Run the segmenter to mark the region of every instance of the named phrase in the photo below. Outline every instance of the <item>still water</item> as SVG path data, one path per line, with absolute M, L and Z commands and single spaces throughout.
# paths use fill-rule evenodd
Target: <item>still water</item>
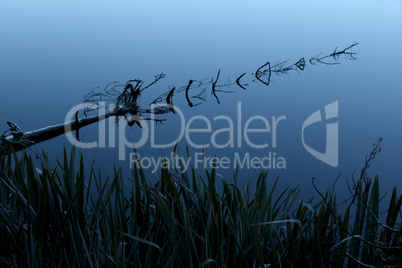
M 113 120 L 107 120 L 101 128 L 96 124 L 80 131 L 81 142 L 100 142 L 104 138 L 104 148 L 81 149 L 89 166 L 93 159 L 104 175 L 111 172 L 113 164 L 121 166 L 128 176 L 133 149 L 124 145 L 124 141 L 134 142 L 145 141 L 143 146 L 137 146 L 137 152 L 149 167 L 146 171 L 150 177 L 158 177 L 152 171 L 161 155 L 169 155 L 174 146 L 162 147 L 179 139 L 180 153 L 185 157 L 187 145 L 192 163 L 202 171 L 201 152 L 206 159 L 216 156 L 222 165 L 217 172 L 226 179 L 232 180 L 234 166 L 240 163 L 239 180 L 244 183 L 251 179 L 258 163 L 270 168 L 269 177 L 273 181 L 279 175 L 281 188 L 300 185 L 303 198 L 315 194 L 310 180 L 314 176 L 319 189 L 328 189 L 340 173 L 336 192 L 347 197 L 346 181 L 359 176 L 365 157 L 378 137 L 383 136 L 382 148 L 369 170 L 369 175 L 380 174 L 382 192 L 390 191 L 395 184 L 401 190 L 402 158 L 401 77 L 402 49 L 402 30 L 402 1 L 275 1 L 256 1 L 246 4 L 242 1 L 206 1 L 194 3 L 171 1 L 164 3 L 153 1 L 121 1 L 117 2 L 103 1 L 27 2 L 3 1 L 0 5 L 0 78 L 1 91 L 0 132 L 7 130 L 6 121 L 14 121 L 25 131 L 63 122 L 69 110 L 83 101 L 83 96 L 98 86 L 100 91 L 111 81 L 119 81 L 124 84 L 128 80 L 138 78 L 144 81 L 144 85 L 151 83 L 156 75 L 162 72 L 167 76 L 141 94 L 138 105 L 147 109 L 150 103 L 173 87 L 187 87 L 189 80 L 212 82 L 220 69 L 218 85 L 234 82 L 242 73 L 247 73 L 241 80 L 246 90 L 234 84 L 224 89 L 233 93 L 216 92 L 220 105 L 208 88 L 201 105 L 189 107 L 184 91 L 175 93 L 173 101 L 180 113 L 160 115 L 157 119 L 166 119 L 163 125 L 142 121 L 143 130 L 136 125 L 119 130 Z M 303 71 L 297 68 L 281 75 L 272 74 L 269 87 L 255 80 L 256 70 L 268 61 L 273 65 L 285 61 L 290 65 L 305 57 L 306 63 Z M 343 49 L 355 42 L 359 43 L 350 51 L 356 53 L 356 61 L 341 56 L 338 61 L 339 65 L 311 64 L 307 60 L 317 55 L 324 56 Z M 63 145 L 70 149 L 71 143 L 63 136 L 36 146 L 33 151 L 45 150 L 51 159 L 61 158 Z M 336 150 L 326 163 L 317 158 L 332 150 Z M 304 123 L 313 114 L 322 118 L 313 124 Z

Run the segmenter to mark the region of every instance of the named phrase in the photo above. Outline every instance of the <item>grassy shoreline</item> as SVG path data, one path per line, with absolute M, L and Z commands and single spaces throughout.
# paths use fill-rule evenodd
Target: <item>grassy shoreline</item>
M 379 178 L 370 179 L 363 174 L 353 185 L 353 192 L 345 211 L 339 212 L 335 193 L 329 190 L 323 194 L 317 190 L 318 200 L 309 199 L 297 205 L 298 189 L 289 188 L 277 194 L 275 186 L 267 188 L 268 172 L 262 171 L 258 176 L 256 188 L 251 190 L 249 185 L 240 188 L 236 183 L 222 179 L 223 191 L 216 191 L 217 177 L 214 168 L 205 171 L 205 177 L 199 176 L 193 168 L 183 173 L 180 167 L 172 169 L 162 168 L 159 180 L 152 184 L 145 176 L 140 166 L 135 165 L 131 177 L 124 177 L 120 168 L 102 184 L 93 167 L 90 174 L 84 174 L 84 163 L 82 154 L 77 158 L 74 148 L 69 157 L 65 150 L 63 161 L 56 167 L 51 167 L 44 154 L 41 172 L 37 170 L 30 156 L 24 153 L 19 157 L 12 154 L 0 156 L 0 262 L 2 266 L 37 267 L 49 266 L 100 267 L 130 266 L 141 267 L 278 267 L 282 266 L 319 267 L 396 266 L 402 262 L 402 231 L 400 216 L 402 197 L 394 188 L 390 199 L 381 200 L 379 194 Z M 379 222 L 379 202 L 388 202 L 385 222 Z M 96 189 L 96 194 L 91 194 L 92 189 Z M 370 158 L 365 161 L 369 167 Z

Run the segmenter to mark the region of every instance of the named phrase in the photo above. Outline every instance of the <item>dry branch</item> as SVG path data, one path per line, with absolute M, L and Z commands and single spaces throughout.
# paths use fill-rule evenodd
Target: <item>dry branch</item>
M 150 105 L 165 101 L 167 106 L 159 106 L 151 108 L 142 108 L 137 104 L 137 100 L 143 91 L 151 87 L 167 75 L 163 73 L 154 76 L 154 81 L 143 87 L 144 82 L 139 79 L 133 79 L 128 81 L 124 84 L 115 81 L 110 83 L 104 88 L 103 92 L 97 92 L 93 89 L 84 99 L 84 103 L 93 104 L 94 106 L 84 110 L 84 117 L 79 120 L 77 112 L 75 115 L 75 120 L 52 126 L 32 131 L 22 131 L 14 122 L 8 122 L 9 128 L 0 137 L 0 153 L 6 153 L 11 145 L 17 151 L 24 149 L 41 142 L 75 130 L 77 135 L 77 139 L 79 139 L 78 132 L 81 128 L 112 116 L 116 117 L 116 123 L 120 118 L 124 117 L 130 127 L 135 124 L 141 127 L 140 120 L 153 120 L 162 123 L 163 119 L 140 118 L 142 113 L 157 114 L 175 113 L 173 102 L 173 96 L 176 88 L 174 87 L 154 100 Z M 233 93 L 234 91 L 222 90 L 236 84 L 236 85 L 245 90 L 248 84 L 243 84 L 239 81 L 247 74 L 245 72 L 237 78 L 235 82 L 231 82 L 229 78 L 227 83 L 220 85 L 217 84 L 221 72 L 220 68 L 215 79 L 211 78 L 206 78 L 199 80 L 189 80 L 188 84 L 179 88 L 175 93 L 185 92 L 185 97 L 189 106 L 192 107 L 199 105 L 206 100 L 205 93 L 207 85 L 212 85 L 212 94 L 220 105 L 220 101 L 216 92 Z M 302 58 L 293 64 L 286 67 L 286 61 L 280 62 L 271 66 L 269 61 L 259 67 L 255 73 L 255 78 L 260 82 L 268 86 L 271 80 L 271 74 L 276 73 L 277 75 L 287 73 L 292 70 L 303 71 L 306 65 L 305 59 Z M 356 53 L 352 52 L 352 48 L 359 45 L 355 42 L 339 51 L 336 49 L 329 55 L 321 57 L 320 54 L 308 60 L 312 65 L 321 64 L 330 65 L 337 64 L 341 55 L 345 55 L 348 60 L 356 60 Z M 99 109 L 101 102 L 112 104 L 115 106 L 114 110 L 104 114 L 87 117 L 88 113 Z M 191 88 L 197 88 L 201 90 L 196 94 L 191 96 L 189 92 Z M 201 101 L 195 104 L 190 99 L 197 99 Z M 325 61 L 330 58 L 333 58 L 334 62 Z

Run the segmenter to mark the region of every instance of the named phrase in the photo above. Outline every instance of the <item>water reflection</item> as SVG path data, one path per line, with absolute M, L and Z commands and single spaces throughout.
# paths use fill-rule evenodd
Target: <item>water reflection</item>
M 24 132 L 13 122 L 8 122 L 10 128 L 5 131 L 0 137 L 0 151 L 6 152 L 9 144 L 18 150 L 24 149 L 43 141 L 48 140 L 67 132 L 75 130 L 78 143 L 79 141 L 79 130 L 83 127 L 107 118 L 112 116 L 116 117 L 116 124 L 122 116 L 131 128 L 134 124 L 142 128 L 141 120 L 148 120 L 162 123 L 165 119 L 147 118 L 142 117 L 142 114 L 158 114 L 175 113 L 173 102 L 173 97 L 176 86 L 170 89 L 158 97 L 151 103 L 152 108 L 143 108 L 138 104 L 138 99 L 143 92 L 158 83 L 159 80 L 165 78 L 166 74 L 162 73 L 155 76 L 154 80 L 145 87 L 143 81 L 139 79 L 128 80 L 124 85 L 119 82 L 111 82 L 101 91 L 91 90 L 91 92 L 85 96 L 84 103 L 92 104 L 83 111 L 85 117 L 81 119 L 78 118 L 78 109 L 75 113 L 75 120 L 70 122 L 68 121 L 56 126 L 46 127 L 39 130 Z M 221 104 L 216 92 L 225 93 L 234 93 L 235 91 L 225 89 L 235 86 L 245 89 L 246 84 L 239 81 L 247 73 L 244 73 L 232 80 L 228 77 L 226 82 L 222 84 L 217 84 L 220 76 L 220 69 L 215 78 L 204 78 L 200 80 L 189 80 L 187 86 L 182 86 L 178 88 L 177 93 L 185 91 L 185 96 L 189 107 L 199 106 L 202 102 L 193 104 L 192 99 L 197 99 L 200 101 L 206 101 L 205 93 L 209 87 L 212 94 L 215 98 L 218 104 Z M 258 81 L 269 87 L 272 72 L 278 75 L 287 74 L 291 71 L 303 71 L 305 68 L 305 59 L 302 58 L 293 64 L 287 65 L 288 61 L 284 61 L 271 65 L 269 61 L 258 68 L 253 74 L 255 78 L 252 82 Z M 341 50 L 336 49 L 331 53 L 324 56 L 320 54 L 309 59 L 308 62 L 312 65 L 332 65 L 339 64 L 338 60 L 343 56 L 349 60 L 356 60 L 356 53 L 351 50 L 359 44 L 355 42 Z M 88 118 L 87 114 L 91 112 L 100 110 L 105 111 L 107 106 L 111 112 Z M 190 94 L 190 90 L 197 93 Z M 328 59 L 334 59 L 330 63 Z M 165 105 L 159 104 L 164 101 Z

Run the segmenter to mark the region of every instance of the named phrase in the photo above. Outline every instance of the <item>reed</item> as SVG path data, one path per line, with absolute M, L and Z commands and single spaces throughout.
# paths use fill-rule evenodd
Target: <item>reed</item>
M 84 174 L 83 155 L 78 155 L 73 148 L 69 156 L 64 150 L 64 159 L 55 167 L 50 166 L 47 156 L 43 154 L 41 171 L 36 170 L 31 156 L 24 153 L 18 157 L 14 154 L 0 156 L 0 262 L 2 266 L 35 267 L 117 267 L 278 267 L 350 267 L 393 266 L 402 263 L 402 246 L 400 218 L 402 196 L 394 189 L 390 199 L 384 222 L 380 221 L 380 202 L 387 201 L 380 198 L 379 179 L 362 178 L 355 184 L 354 197 L 346 210 L 339 212 L 335 192 L 328 190 L 325 194 L 319 192 L 319 200 L 298 201 L 298 188 L 276 192 L 277 178 L 272 188 L 267 186 L 268 173 L 264 170 L 259 174 L 255 190 L 248 184 L 239 187 L 237 180 L 229 181 L 218 178 L 214 168 L 204 171 L 205 175 L 200 176 L 194 168 L 185 172 L 179 167 L 166 168 L 163 164 L 158 182 L 152 182 L 145 176 L 141 166 L 135 165 L 131 177 L 123 176 L 121 169 L 115 168 L 114 173 L 103 182 L 92 167 L 90 174 Z M 221 182 L 222 190 L 216 188 Z

